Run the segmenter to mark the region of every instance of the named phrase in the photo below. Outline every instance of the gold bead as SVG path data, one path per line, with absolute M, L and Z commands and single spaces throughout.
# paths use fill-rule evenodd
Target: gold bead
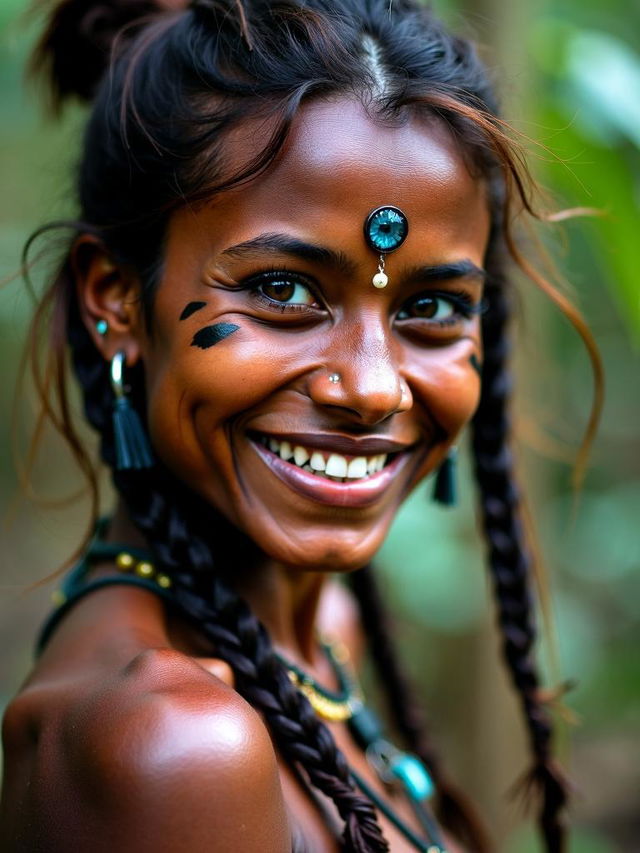
M 116 556 L 116 565 L 119 570 L 124 571 L 129 571 L 133 568 L 135 561 L 132 555 L 126 552 L 122 552 Z
M 56 606 L 61 606 L 66 603 L 66 595 L 59 589 L 52 592 L 51 597 L 52 603 Z
M 337 640 L 330 643 L 331 652 L 335 660 L 340 664 L 344 665 L 350 663 L 350 655 L 347 646 L 341 641 Z
M 154 577 L 155 571 L 154 566 L 150 563 L 146 561 L 139 561 L 136 566 L 134 571 L 136 575 L 142 578 L 149 579 Z
M 168 575 L 160 573 L 156 576 L 156 581 L 159 586 L 164 589 L 170 588 L 172 584 L 172 580 Z

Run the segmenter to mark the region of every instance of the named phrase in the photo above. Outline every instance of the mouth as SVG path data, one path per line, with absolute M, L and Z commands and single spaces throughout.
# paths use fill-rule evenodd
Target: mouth
M 353 440 L 348 448 L 349 441 L 323 436 L 314 437 L 313 443 L 300 443 L 297 437 L 279 438 L 269 435 L 256 433 L 250 437 L 255 450 L 272 471 L 284 482 L 303 496 L 322 503 L 343 506 L 366 506 L 376 501 L 386 491 L 410 457 L 407 446 L 403 450 L 387 449 L 404 446 L 386 440 L 359 442 Z M 337 446 L 354 452 L 338 452 Z

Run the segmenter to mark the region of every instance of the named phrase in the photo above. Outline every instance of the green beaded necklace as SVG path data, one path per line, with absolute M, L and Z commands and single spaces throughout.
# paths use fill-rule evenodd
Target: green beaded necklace
M 349 665 L 348 652 L 342 643 L 322 642 L 321 646 L 335 674 L 340 688 L 339 692 L 328 690 L 297 666 L 278 655 L 291 680 L 306 697 L 317 714 L 323 719 L 334 722 L 345 722 L 355 742 L 365 753 L 368 762 L 384 784 L 399 786 L 408 799 L 426 837 L 421 839 L 366 782 L 351 768 L 350 774 L 354 783 L 420 853 L 446 853 L 440 832 L 428 804 L 436 790 L 427 769 L 416 756 L 398 749 L 385 738 L 379 719 L 364 703 L 364 695 L 353 670 Z M 61 618 L 75 603 L 93 590 L 112 585 L 131 585 L 145 588 L 172 604 L 176 605 L 170 576 L 156 569 L 148 551 L 101 541 L 107 520 L 100 519 L 92 542 L 80 562 L 68 573 L 61 586 L 52 596 L 55 607 L 41 630 L 37 649 L 42 649 Z M 87 577 L 94 564 L 106 560 L 114 560 L 119 573 L 88 581 Z
M 376 714 L 365 705 L 363 692 L 348 661 L 348 652 L 342 643 L 322 641 L 320 645 L 336 676 L 340 688 L 339 692 L 329 690 L 295 664 L 278 655 L 293 682 L 307 698 L 318 715 L 329 721 L 345 722 L 355 742 L 364 752 L 369 764 L 383 783 L 390 786 L 399 786 L 408 799 L 426 837 L 422 840 L 365 781 L 351 768 L 350 773 L 355 784 L 417 849 L 423 853 L 446 853 L 441 834 L 427 803 L 435 793 L 435 786 L 428 771 L 415 755 L 399 750 L 384 737 L 383 728 Z

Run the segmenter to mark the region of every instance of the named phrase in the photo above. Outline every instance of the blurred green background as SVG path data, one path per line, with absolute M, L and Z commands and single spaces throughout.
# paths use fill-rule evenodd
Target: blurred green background
M 516 419 L 522 470 L 548 571 L 560 664 L 553 670 L 548 644 L 540 649 L 550 684 L 569 678 L 577 683 L 565 702 L 580 719 L 578 725 L 564 728 L 558 744 L 576 785 L 572 852 L 605 853 L 640 850 L 640 535 L 640 385 L 637 355 L 640 342 L 640 156 L 640 3 L 617 0 L 529 0 L 511 5 L 492 0 L 459 3 L 438 1 L 435 8 L 459 31 L 476 39 L 500 87 L 506 116 L 528 142 L 533 174 L 554 197 L 554 207 L 597 207 L 603 215 L 573 220 L 540 232 L 596 336 L 606 367 L 607 393 L 604 415 L 576 516 L 572 519 L 571 465 L 589 414 L 593 384 L 585 351 L 569 324 L 527 281 L 519 282 L 523 307 L 518 327 Z M 380 558 L 406 658 L 427 705 L 434 734 L 459 782 L 476 797 L 506 852 L 525 853 L 539 849 L 531 828 L 506 792 L 526 764 L 523 733 L 517 707 L 500 666 L 490 598 L 473 511 L 473 489 L 465 469 L 462 506 L 452 513 L 432 506 L 423 490 L 408 503 L 398 520 Z M 70 495 L 82 484 L 60 439 L 46 433 L 35 478 L 40 504 L 20 496 L 11 433 L 13 396 L 31 305 L 22 282 L 17 278 L 0 288 L 0 540 L 0 707 L 10 699 L 30 666 L 34 631 L 49 603 L 52 587 L 28 588 L 56 568 L 78 544 L 87 523 L 87 500 L 54 508 L 46 503 Z M 20 250 L 28 234 L 40 224 L 74 213 L 72 185 L 83 111 L 72 109 L 58 125 L 44 120 L 35 95 L 22 85 L 22 69 L 35 31 L 23 22 L 23 0 L 0 0 L 0 279 L 18 270 Z M 33 394 L 22 385 L 18 394 L 18 450 L 24 450 L 35 409 Z M 46 258 L 33 271 L 37 283 L 46 280 Z M 110 506 L 107 481 L 103 505 Z

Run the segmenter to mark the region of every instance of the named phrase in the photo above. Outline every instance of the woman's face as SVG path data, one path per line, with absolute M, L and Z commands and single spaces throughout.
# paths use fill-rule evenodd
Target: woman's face
M 479 398 L 481 349 L 479 315 L 489 220 L 485 185 L 471 176 L 445 128 L 434 120 L 414 120 L 399 128 L 374 123 L 356 101 L 346 100 L 309 104 L 301 112 L 283 154 L 266 174 L 196 210 L 185 208 L 170 221 L 164 271 L 154 305 L 153 335 L 143 342 L 152 443 L 163 460 L 184 481 L 255 541 L 269 556 L 291 566 L 341 570 L 366 564 L 381 544 L 396 511 L 413 487 L 440 463 L 475 410 Z M 370 210 L 383 205 L 399 206 L 408 219 L 409 233 L 401 247 L 386 257 L 387 288 L 377 289 L 371 284 L 379 259 L 364 240 L 363 224 Z

